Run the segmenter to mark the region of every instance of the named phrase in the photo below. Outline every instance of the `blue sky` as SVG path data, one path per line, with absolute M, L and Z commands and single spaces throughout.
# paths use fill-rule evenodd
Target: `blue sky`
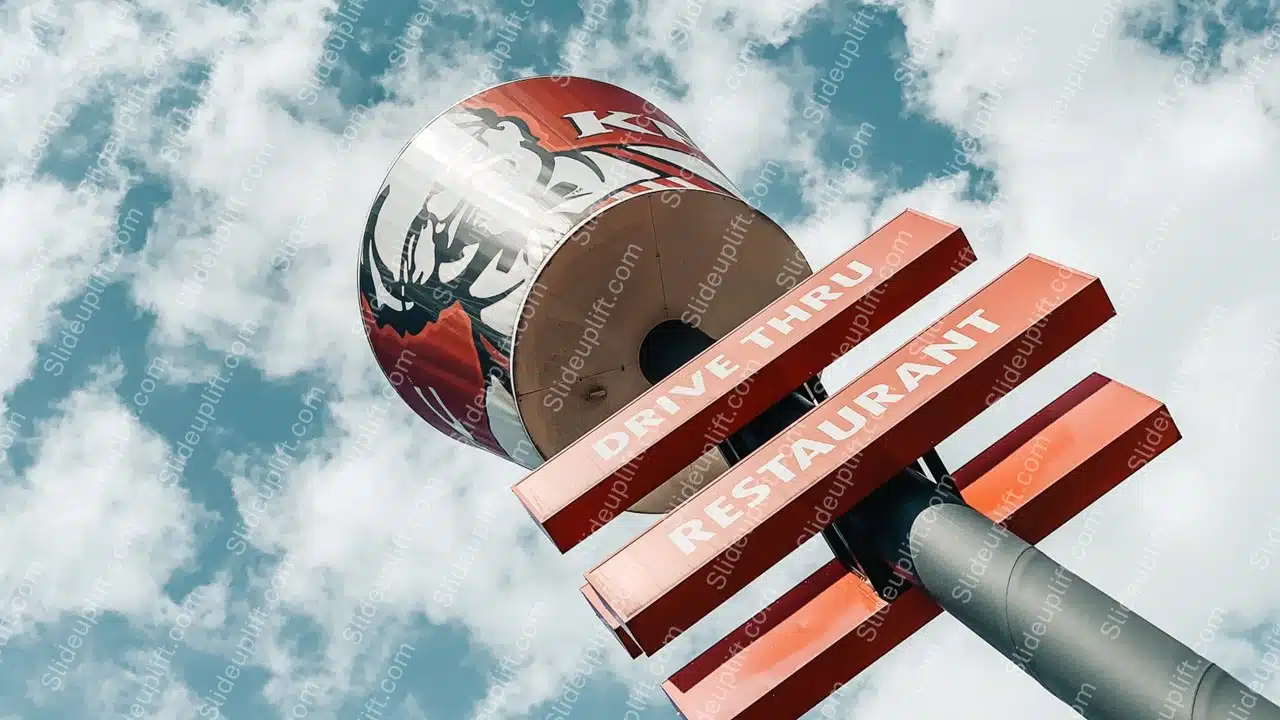
M 942 446 L 957 465 L 1094 369 L 1168 402 L 1187 439 L 1041 545 L 1064 558 L 1089 537 L 1075 570 L 1184 640 L 1212 629 L 1207 655 L 1247 681 L 1260 671 L 1263 636 L 1280 617 L 1278 490 L 1265 451 L 1276 427 L 1277 310 L 1274 189 L 1280 181 L 1276 7 L 1258 3 L 910 1 L 875 3 L 605 2 L 601 26 L 583 35 L 585 9 L 571 3 L 365 3 L 283 0 L 263 4 L 150 2 L 9 2 L 0 7 L 0 213 L 10 238 L 0 249 L 0 394 L 3 495 L 0 660 L 0 718 L 131 718 L 195 718 L 216 699 L 227 718 L 360 717 L 367 704 L 398 720 L 554 717 L 569 684 L 573 719 L 624 717 L 675 717 L 654 684 L 827 558 L 812 542 L 656 658 L 631 661 L 611 643 L 578 593 L 582 573 L 646 524 L 631 517 L 563 557 L 547 544 L 509 491 L 520 469 L 443 439 L 397 401 L 389 402 L 359 325 L 354 284 L 358 234 L 383 174 L 407 138 L 439 112 L 497 79 L 568 70 L 632 88 L 669 112 L 740 186 L 749 186 L 767 162 L 784 170 L 761 204 L 820 266 L 908 206 L 963 226 L 980 262 L 826 373 L 835 388 L 1029 251 L 1101 276 L 1121 311 L 1109 326 Z M 818 710 L 811 717 L 1069 717 L 1068 712 L 949 619 L 940 619 Z M 870 26 L 844 79 L 823 87 L 858 12 Z M 495 62 L 496 31 L 511 11 L 529 12 L 508 57 Z M 839 164 L 864 122 L 875 128 L 853 173 Z

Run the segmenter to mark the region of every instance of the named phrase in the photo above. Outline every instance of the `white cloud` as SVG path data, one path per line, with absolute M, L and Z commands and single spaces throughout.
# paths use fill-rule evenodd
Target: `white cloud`
M 90 303 L 58 318 L 57 306 L 77 296 L 100 289 L 102 279 L 110 280 L 114 272 L 110 265 L 99 265 L 102 260 L 119 263 L 110 256 L 102 256 L 112 234 L 112 222 L 103 220 L 112 212 L 115 200 L 104 194 L 93 200 L 55 183 L 39 181 L 29 183 L 0 185 L 0 220 L 12 237 L 23 241 L 6 243 L 0 251 L 0 391 L 6 393 L 37 371 L 58 375 L 64 372 L 65 363 L 51 353 L 37 358 L 37 344 L 48 336 L 54 338 L 54 345 L 73 355 L 80 336 L 73 331 L 65 341 L 58 334 L 76 314 L 91 318 L 96 312 L 87 296 L 80 301 Z M 92 287 L 88 286 L 94 266 L 100 266 Z
M 74 686 L 83 696 L 83 705 L 100 713 L 107 708 L 117 708 L 119 713 L 128 716 L 135 706 L 141 710 L 142 716 L 159 720 L 187 720 L 197 716 L 199 706 L 190 688 L 171 676 L 175 668 L 149 654 L 134 651 L 121 658 L 122 663 L 93 661 L 85 664 L 79 680 Z
M 118 367 L 105 370 L 93 385 L 77 391 L 59 405 L 55 416 L 37 426 L 36 460 L 17 482 L 0 487 L 6 519 L 0 534 L 11 552 L 4 557 L 3 578 L 14 587 L 29 570 L 36 569 L 29 618 L 45 623 L 63 614 L 76 615 L 96 609 L 99 614 L 112 611 L 145 619 L 162 608 L 163 587 L 171 573 L 194 558 L 193 525 L 201 516 L 181 488 L 163 482 L 161 470 L 170 457 L 165 442 L 140 423 L 112 392 L 120 377 Z
M 414 698 L 408 697 L 392 717 L 396 720 L 428 720 L 428 717 Z

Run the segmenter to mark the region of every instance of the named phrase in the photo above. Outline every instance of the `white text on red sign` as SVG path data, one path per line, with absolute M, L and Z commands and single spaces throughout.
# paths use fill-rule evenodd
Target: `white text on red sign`
M 727 380 L 741 368 L 741 364 L 726 358 L 725 354 L 717 354 L 692 373 L 685 384 L 676 386 L 653 402 L 653 406 L 639 410 L 622 423 L 625 430 L 611 432 L 601 437 L 591 446 L 601 460 L 608 460 L 627 448 L 633 438 L 641 439 L 682 411 L 682 407 L 677 400 L 681 397 L 701 397 L 707 392 L 707 376 L 704 371 L 717 380 Z M 740 340 L 742 344 L 750 344 L 763 348 L 772 347 L 778 337 L 792 334 L 796 324 L 810 321 L 833 301 L 842 297 L 844 293 L 832 287 L 837 286 L 847 289 L 860 285 L 872 276 L 872 268 L 854 259 L 846 265 L 853 277 L 841 271 L 833 272 L 828 279 L 831 284 L 819 284 L 799 299 L 797 304 L 786 305 L 781 315 L 767 319 Z
M 727 529 L 746 517 L 746 512 L 730 503 L 730 498 L 744 501 L 748 511 L 767 501 L 772 492 L 771 483 L 789 483 L 811 466 L 814 458 L 835 450 L 835 442 L 850 441 L 867 426 L 868 416 L 879 417 L 885 413 L 886 405 L 900 402 L 918 389 L 922 379 L 938 374 L 958 357 L 951 351 L 973 350 L 978 344 L 978 339 L 960 331 L 968 327 L 989 336 L 1001 327 L 983 316 L 984 309 L 977 309 L 944 334 L 945 343 L 927 345 L 921 352 L 938 363 L 902 362 L 896 369 L 901 388 L 893 388 L 883 383 L 872 385 L 856 396 L 851 405 L 843 405 L 835 413 L 849 425 L 841 427 L 829 419 L 808 430 L 816 430 L 823 438 L 803 437 L 790 443 L 785 449 L 757 468 L 756 475 L 745 477 L 733 486 L 729 495 L 720 495 L 703 500 L 702 513 L 710 522 L 694 519 L 681 524 L 668 534 L 668 538 L 685 556 L 694 553 L 698 543 L 713 539 L 718 529 Z

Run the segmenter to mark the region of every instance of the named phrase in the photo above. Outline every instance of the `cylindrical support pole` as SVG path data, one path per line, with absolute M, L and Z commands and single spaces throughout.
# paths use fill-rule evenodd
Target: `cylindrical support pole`
M 918 585 L 944 609 L 1078 713 L 1091 720 L 1280 720 L 1280 708 L 1192 650 L 981 513 L 961 503 L 929 504 L 930 491 L 915 483 L 917 488 L 877 530 L 876 546 L 886 561 L 910 571 Z

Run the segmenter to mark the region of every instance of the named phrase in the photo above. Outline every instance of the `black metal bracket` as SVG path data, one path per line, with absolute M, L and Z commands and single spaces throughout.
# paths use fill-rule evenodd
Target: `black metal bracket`
M 858 512 L 858 507 L 836 518 L 827 528 L 822 531 L 822 535 L 838 561 L 849 571 L 864 576 L 883 599 L 895 573 L 879 561 L 871 540 L 870 529 L 865 521 L 865 514 Z
M 921 458 L 902 470 L 823 530 L 822 535 L 835 556 L 845 568 L 866 578 L 878 595 L 888 603 L 900 596 L 902 581 L 894 581 L 897 571 L 883 559 L 886 555 L 883 548 L 877 548 L 877 539 L 889 536 L 883 525 L 898 517 L 911 498 L 936 497 L 940 503 L 964 503 L 953 477 L 947 470 L 936 450 L 932 448 Z
M 961 495 L 956 483 L 955 479 L 949 472 L 935 449 L 930 449 L 922 458 L 923 463 L 932 479 L 944 490 L 957 497 Z

